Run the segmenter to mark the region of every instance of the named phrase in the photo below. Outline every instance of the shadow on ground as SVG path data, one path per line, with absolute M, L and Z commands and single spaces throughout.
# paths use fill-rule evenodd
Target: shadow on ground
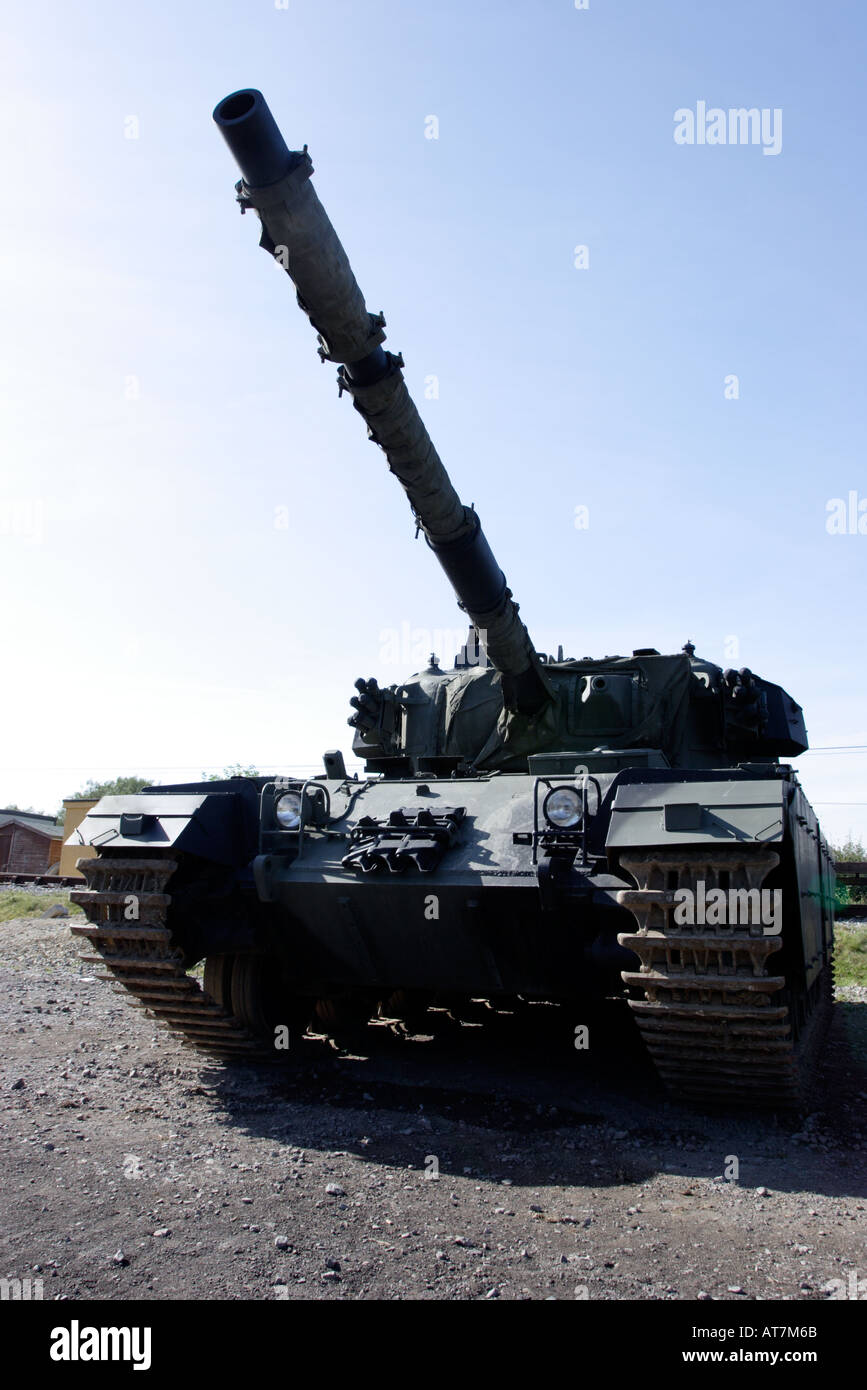
M 626 1007 L 613 1001 L 585 1014 L 591 1046 L 584 1052 L 574 1047 L 574 1025 L 559 1011 L 547 1009 L 534 1018 L 498 1016 L 470 1025 L 440 1018 L 432 1034 L 410 1035 L 381 1022 L 340 1038 L 340 1050 L 323 1038 L 298 1040 L 294 1063 L 286 1067 L 205 1067 L 200 1080 L 226 1122 L 291 1147 L 344 1151 L 368 1162 L 419 1168 L 433 1155 L 441 1171 L 510 1184 L 599 1187 L 641 1183 L 661 1172 L 712 1179 L 721 1176 L 728 1155 L 738 1155 L 741 1184 L 764 1183 L 782 1190 L 856 1196 L 866 1195 L 863 1135 L 867 1125 L 867 1005 L 837 1004 L 816 1084 L 822 1102 L 808 1113 L 699 1109 L 669 1099 L 657 1079 Z

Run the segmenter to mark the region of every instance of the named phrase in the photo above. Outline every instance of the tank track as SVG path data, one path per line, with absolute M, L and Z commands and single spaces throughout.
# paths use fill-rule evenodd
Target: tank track
M 116 992 L 133 996 L 133 1007 L 146 1009 L 170 1030 L 182 1034 L 186 1042 L 204 1054 L 225 1060 L 273 1060 L 273 1056 L 234 1015 L 219 1004 L 185 971 L 182 952 L 173 944 L 167 918 L 172 896 L 165 890 L 178 865 L 176 859 L 153 854 L 146 856 L 113 857 L 108 855 L 78 860 L 77 866 L 87 879 L 87 888 L 73 891 L 70 899 L 84 908 L 89 925 L 72 925 L 72 932 L 88 939 L 97 953 L 82 955 L 81 960 L 106 967 L 109 973 L 98 976 L 119 986 Z M 135 918 L 126 917 L 132 906 Z
M 761 924 L 681 925 L 674 922 L 674 891 L 704 882 L 706 888 L 757 889 L 780 861 L 777 852 L 705 848 L 692 850 L 655 850 L 621 856 L 621 865 L 635 878 L 638 888 L 619 891 L 617 900 L 637 917 L 638 932 L 618 934 L 619 943 L 639 955 L 641 970 L 621 972 L 633 995 L 628 1001 L 658 1073 L 669 1088 L 691 1101 L 785 1107 L 800 1104 L 815 1042 L 820 1041 L 830 1008 L 830 966 L 818 980 L 813 1011 L 799 1037 L 793 1023 L 785 976 L 767 972 L 771 957 L 783 947 L 782 935 L 764 936 Z

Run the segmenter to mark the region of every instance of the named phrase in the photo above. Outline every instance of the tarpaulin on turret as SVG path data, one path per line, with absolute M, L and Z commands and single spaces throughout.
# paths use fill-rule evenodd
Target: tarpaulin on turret
M 691 673 L 689 660 L 684 655 L 618 658 L 549 666 L 546 671 L 554 697 L 535 717 L 500 709 L 495 722 L 483 728 L 483 720 L 491 714 L 491 703 L 474 684 L 472 698 L 455 689 L 446 710 L 446 743 L 464 754 L 473 737 L 478 740 L 471 761 L 478 768 L 517 768 L 526 765 L 526 757 L 534 752 L 589 751 L 595 747 L 660 749 L 672 763 L 678 763 L 686 750 L 687 720 Z M 480 677 L 489 676 L 492 697 L 500 681 L 495 673 L 481 672 Z

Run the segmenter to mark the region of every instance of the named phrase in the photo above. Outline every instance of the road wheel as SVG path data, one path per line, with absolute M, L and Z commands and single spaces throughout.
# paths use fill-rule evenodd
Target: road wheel
M 317 1019 L 328 1028 L 350 1029 L 363 1027 L 368 1021 L 374 1011 L 375 1003 L 363 992 L 353 992 L 321 998 L 316 1001 L 315 1012 Z
M 230 993 L 231 1011 L 238 1020 L 253 1033 L 267 1039 L 273 1044 L 277 1029 L 288 1028 L 290 1039 L 304 1032 L 310 1017 L 310 1004 L 303 997 L 294 995 L 286 988 L 280 960 L 272 956 L 247 954 L 239 954 L 232 957 Z
M 206 957 L 203 978 L 203 989 L 217 1004 L 231 1011 L 231 978 L 234 956 L 223 954 Z

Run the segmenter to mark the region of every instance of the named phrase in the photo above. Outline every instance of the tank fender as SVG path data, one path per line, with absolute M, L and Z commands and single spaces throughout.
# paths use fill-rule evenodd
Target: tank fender
M 240 794 L 231 792 L 197 794 L 149 794 L 105 796 L 90 810 L 66 843 L 73 847 L 90 846 L 96 849 L 159 850 L 171 849 L 188 853 L 222 864 L 239 865 L 249 863 L 256 846 L 250 843 L 250 829 Z
M 606 849 L 627 849 L 646 846 L 709 845 L 754 841 L 765 844 L 783 840 L 786 817 L 784 799 L 787 784 L 778 778 L 751 780 L 718 780 L 677 782 L 632 783 L 619 786 L 614 799 L 606 840 Z

